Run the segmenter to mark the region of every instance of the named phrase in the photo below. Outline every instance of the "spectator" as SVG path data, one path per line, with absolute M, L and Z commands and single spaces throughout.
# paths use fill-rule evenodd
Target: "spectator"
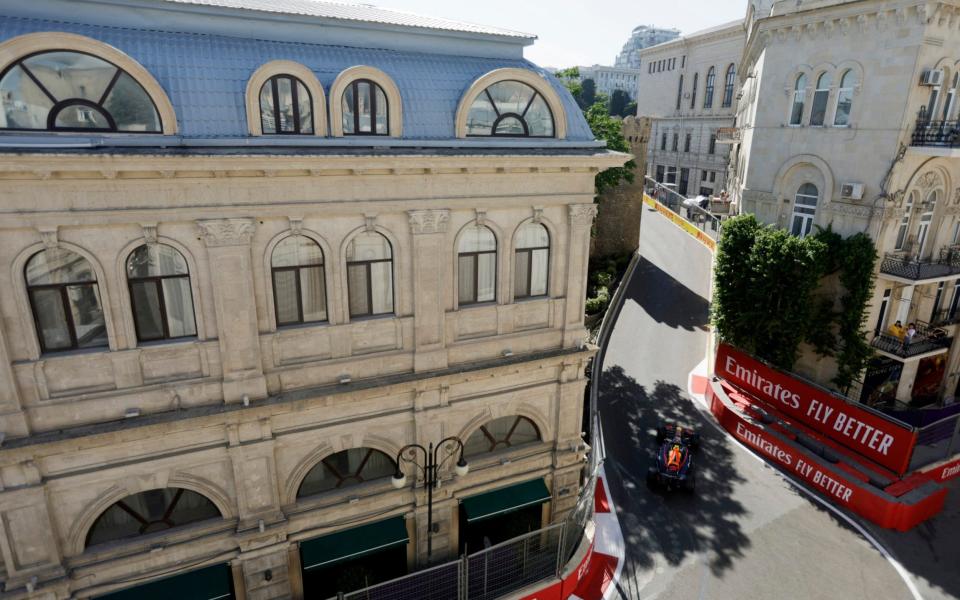
M 903 338 L 903 349 L 905 353 L 908 349 L 913 339 L 913 337 L 917 334 L 914 323 L 910 322 L 908 325 L 905 334 Z
M 902 325 L 901 321 L 897 320 L 894 324 L 889 327 L 889 333 L 898 339 L 898 340 L 903 341 L 906 331 Z

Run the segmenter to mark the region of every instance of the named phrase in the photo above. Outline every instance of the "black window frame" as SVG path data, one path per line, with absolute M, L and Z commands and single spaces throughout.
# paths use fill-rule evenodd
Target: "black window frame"
M 223 514 L 213 501 L 204 495 L 190 489 L 172 486 L 168 488 L 157 488 L 129 495 L 113 503 L 100 513 L 86 534 L 84 548 L 96 547 L 104 544 L 120 542 L 159 532 L 150 530 L 152 525 L 159 523 L 167 525 L 162 533 L 197 523 L 209 522 L 218 518 L 223 519 Z M 104 516 L 115 505 L 141 524 L 139 534 L 109 538 L 96 543 L 90 543 Z M 146 516 L 139 513 L 131 508 L 128 503 L 130 498 L 164 489 L 173 489 L 177 490 L 166 506 L 160 519 L 148 521 Z M 204 499 L 218 514 L 214 517 L 190 520 L 180 523 L 172 521 L 177 505 L 186 491 Z
M 717 136 L 715 132 L 711 133 L 708 148 L 708 154 L 716 154 L 716 148 Z
M 306 84 L 298 78 L 289 74 L 279 74 L 271 76 L 261 87 L 259 95 L 262 95 L 264 87 L 270 83 L 273 103 L 274 131 L 269 133 L 263 132 L 263 110 L 258 98 L 261 114 L 261 134 L 266 135 L 313 135 L 317 132 L 313 104 L 313 96 Z M 294 131 L 280 131 L 280 98 L 278 80 L 289 79 L 291 83 L 291 98 L 293 114 Z M 298 83 L 302 85 L 308 96 L 310 109 L 311 132 L 302 132 L 299 99 Z
M 674 131 L 671 147 L 671 151 L 674 152 L 678 152 L 679 146 L 679 133 L 675 132 Z
M 133 319 L 135 332 L 138 343 L 177 340 L 195 338 L 199 335 L 196 319 L 196 308 L 190 276 L 189 265 L 187 265 L 187 273 L 171 275 L 132 277 L 127 272 L 127 281 L 131 312 Z M 171 337 L 169 333 L 169 324 L 163 287 L 163 281 L 169 279 L 187 279 L 187 287 L 190 291 L 190 301 L 193 308 L 194 330 L 193 334 Z M 136 297 L 134 293 L 134 284 L 153 283 L 157 296 L 163 333 L 161 337 L 144 338 L 141 333 L 140 326 L 137 316 L 138 314 Z M 134 253 L 143 246 L 139 246 L 130 253 L 124 267 L 129 270 L 129 262 Z M 174 248 L 180 255 L 179 251 Z
M 383 451 L 367 446 L 361 446 L 357 448 L 351 448 L 328 455 L 312 467 L 302 479 L 297 489 L 296 498 L 298 500 L 309 498 L 334 491 L 384 479 L 390 475 L 365 479 L 362 474 L 370 459 L 377 453 L 387 458 L 396 471 L 396 461 Z M 321 490 L 310 494 L 303 493 L 303 487 L 313 472 L 318 469 L 324 469 L 334 477 L 337 481 L 333 488 Z M 353 450 L 363 450 L 367 450 L 357 468 L 351 473 L 342 473 L 336 467 L 331 459 L 342 454 L 346 454 Z M 351 480 L 355 483 L 343 485 Z
M 25 263 L 23 275 L 35 329 L 40 349 L 42 354 L 48 354 L 109 347 L 109 336 L 105 336 L 105 343 L 95 346 L 80 346 L 69 298 L 67 288 L 93 287 L 95 295 L 100 299 L 100 309 L 104 317 L 104 324 L 106 328 L 106 314 L 103 308 L 103 297 L 99 294 L 98 280 L 69 283 L 45 284 L 30 284 L 27 278 L 27 269 L 33 259 L 45 251 L 41 250 L 30 257 Z M 67 325 L 71 343 L 70 347 L 47 349 L 33 292 L 34 291 L 55 289 L 59 291 L 59 297 Z
M 520 137 L 529 138 L 551 139 L 556 138 L 556 118 L 546 98 L 536 88 L 522 81 L 510 79 L 493 82 L 483 90 L 482 94 L 484 94 L 497 116 L 492 125 L 489 134 L 474 134 L 468 133 L 466 137 L 487 137 L 516 138 Z M 501 114 L 489 91 L 489 87 L 504 82 L 510 82 L 519 83 L 531 89 L 533 93 L 522 113 L 518 114 L 511 112 Z M 541 97 L 550 114 L 552 135 L 530 135 L 528 125 L 525 119 L 526 114 L 538 96 Z M 513 118 L 519 121 L 523 128 L 523 134 L 500 134 L 496 133 L 499 123 L 508 118 Z
M 715 83 L 715 67 L 711 66 L 707 73 L 705 81 L 705 92 L 703 108 L 706 109 L 712 109 Z
M 688 154 L 691 150 L 692 139 L 692 133 L 685 133 L 684 148 L 684 152 Z
M 724 95 L 721 107 L 726 108 L 732 106 L 733 93 L 735 85 L 736 69 L 735 64 L 731 63 L 728 67 L 726 74 L 725 80 Z
M 377 136 L 386 137 L 390 135 L 390 113 L 389 109 L 390 101 L 386 91 L 380 84 L 373 80 L 366 78 L 360 78 L 351 81 L 348 86 L 351 90 L 353 95 L 352 108 L 354 124 L 354 132 L 342 131 L 343 136 Z M 358 91 L 360 83 L 368 83 L 371 87 L 371 110 L 370 112 L 371 132 L 361 132 L 360 128 L 359 95 Z M 379 113 L 377 104 L 376 93 L 377 88 L 381 91 L 386 102 L 385 113 L 386 117 L 385 124 L 386 133 L 376 133 L 377 127 L 376 120 Z M 343 94 L 346 94 L 347 90 L 345 87 Z M 340 100 L 342 109 L 342 94 Z
M 47 128 L 43 130 L 32 128 L 8 127 L 0 127 L 0 131 L 61 132 L 137 134 L 154 135 L 163 135 L 163 118 L 153 98 L 140 82 L 128 72 L 111 61 L 92 53 L 70 49 L 58 48 L 38 51 L 22 56 L 7 66 L 0 74 L 0 81 L 14 68 L 19 67 L 53 104 L 47 115 Z M 35 56 L 59 52 L 78 54 L 89 56 L 113 66 L 116 70 L 97 103 L 85 99 L 77 98 L 56 99 L 23 62 Z M 158 131 L 120 131 L 110 113 L 103 106 L 122 74 L 126 75 L 139 85 L 150 102 L 157 117 Z M 95 110 L 107 120 L 110 128 L 72 128 L 55 126 L 56 119 L 65 107 L 81 105 Z
M 693 79 L 691 95 L 690 108 L 691 110 L 696 108 L 696 100 L 698 84 L 698 79 L 699 73 L 695 72 L 693 75 Z
M 457 251 L 457 294 L 458 306 L 466 306 L 496 302 L 499 276 L 499 270 L 497 262 L 497 256 L 498 248 L 491 250 L 463 252 Z M 491 300 L 486 300 L 482 301 L 478 300 L 479 290 L 479 256 L 493 253 L 494 257 L 494 298 Z M 460 267 L 460 259 L 463 257 L 472 257 L 474 278 L 472 292 L 473 290 L 473 300 L 465 301 L 460 300 L 460 280 L 463 275 L 463 271 Z
M 378 232 L 377 234 L 384 238 L 390 249 L 390 258 L 382 259 L 345 261 L 346 267 L 347 282 L 348 304 L 347 308 L 350 319 L 369 317 L 373 317 L 383 315 L 396 314 L 396 283 L 394 275 L 393 263 L 394 259 L 394 251 L 391 242 L 384 236 Z M 373 313 L 372 272 L 371 265 L 375 263 L 380 263 L 387 262 L 391 263 L 390 267 L 391 297 L 392 311 L 377 313 Z M 366 300 L 368 312 L 355 314 L 352 312 L 350 278 L 350 266 L 363 265 L 365 270 L 367 296 Z
M 676 110 L 680 110 L 682 101 L 683 83 L 683 74 L 681 73 L 679 77 L 679 82 L 676 103 Z

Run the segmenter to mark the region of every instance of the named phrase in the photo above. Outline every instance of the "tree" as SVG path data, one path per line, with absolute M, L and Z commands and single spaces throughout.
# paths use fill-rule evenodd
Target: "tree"
M 629 147 L 622 133 L 622 125 L 621 121 L 610 116 L 606 102 L 596 102 L 585 113 L 587 121 L 596 139 L 605 141 L 609 150 L 624 152 L 630 152 Z M 604 189 L 615 186 L 622 181 L 633 183 L 635 163 L 631 160 L 622 167 L 611 168 L 597 174 L 595 180 L 596 193 L 600 194 Z
M 630 116 L 637 116 L 637 111 L 638 105 L 637 101 L 630 101 L 626 106 L 621 116 L 625 117 Z
M 581 81 L 581 90 L 580 103 L 581 109 L 585 109 L 593 105 L 596 101 L 596 90 L 595 81 L 592 79 L 588 78 Z
M 610 97 L 609 104 L 609 114 L 613 116 L 624 116 L 625 110 L 627 105 L 630 101 L 630 97 L 628 93 L 619 89 L 615 89 Z
M 578 67 L 573 67 L 556 71 L 555 75 L 566 88 L 568 89 L 582 109 L 586 108 L 582 103 L 581 99 L 583 91 Z

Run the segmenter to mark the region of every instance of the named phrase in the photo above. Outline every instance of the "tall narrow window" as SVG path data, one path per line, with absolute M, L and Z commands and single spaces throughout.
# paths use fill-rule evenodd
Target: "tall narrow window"
M 393 258 L 390 243 L 383 235 L 375 232 L 367 232 L 356 235 L 347 246 L 346 259 L 350 317 L 357 317 L 392 313 L 394 309 L 393 284 Z
M 366 79 L 360 79 L 352 82 L 346 87 L 341 99 L 343 134 L 348 135 L 389 135 L 388 101 L 382 88 L 374 82 Z
M 890 289 L 884 290 L 879 312 L 877 323 L 875 329 L 875 334 L 878 335 L 884 331 L 884 327 L 886 315 L 886 312 L 888 308 L 892 290 Z
M 467 136 L 540 137 L 554 137 L 555 130 L 552 112 L 543 96 L 531 86 L 518 81 L 508 80 L 495 83 L 489 86 L 474 99 L 467 116 Z
M 692 85 L 691 97 L 690 102 L 690 108 L 694 110 L 696 103 L 696 98 L 698 89 L 698 73 L 694 73 Z
M 689 177 L 689 168 L 680 168 L 680 179 L 678 187 L 678 193 L 682 196 L 686 196 L 688 191 Z
M 674 152 L 678 152 L 679 142 L 679 136 L 678 132 L 673 134 L 671 150 Z
M 83 348 L 105 347 L 109 344 L 97 281 L 92 266 L 85 258 L 68 250 L 56 248 L 42 251 L 30 258 L 25 267 L 25 276 L 30 303 L 42 352 L 52 352 Z
M 684 151 L 685 153 L 689 153 L 691 149 L 692 135 L 691 133 L 686 133 L 685 137 L 684 146 Z
M 817 187 L 811 183 L 802 184 L 796 193 L 792 219 L 791 234 L 801 237 L 804 237 L 811 232 L 816 212 L 819 194 Z
M 271 259 L 275 313 L 278 326 L 327 321 L 327 316 L 324 261 L 323 252 L 319 245 L 307 236 L 295 235 L 283 240 L 274 248 Z
M 176 249 L 164 244 L 148 244 L 139 247 L 131 253 L 127 261 L 127 276 L 137 338 L 141 342 L 196 336 L 194 308 L 188 268 L 185 259 Z
M 955 281 L 951 303 L 948 314 L 948 319 L 953 319 L 960 314 L 960 279 Z
M 707 72 L 705 83 L 705 92 L 703 108 L 707 109 L 712 108 L 715 82 L 715 69 L 712 65 Z
M 905 203 L 904 212 L 899 225 L 895 246 L 895 250 L 903 250 L 905 246 L 911 220 L 915 194 L 911 193 L 907 198 Z
M 936 292 L 931 315 L 930 322 L 935 324 L 938 320 L 938 314 L 940 310 L 940 307 L 944 292 L 945 282 L 941 281 L 938 285 Z
M 724 94 L 722 103 L 722 107 L 730 107 L 732 104 L 734 90 L 736 77 L 736 69 L 735 65 L 731 63 L 728 67 L 725 78 Z
M 927 119 L 932 120 L 936 118 L 938 109 L 941 91 L 941 85 L 936 85 L 931 88 L 928 104 L 926 110 Z M 946 80 L 946 70 L 941 71 L 941 81 Z
M 806 80 L 805 75 L 800 74 L 795 81 L 795 86 L 793 96 L 793 100 L 791 112 L 790 125 L 801 125 L 804 111 Z
M 53 51 L 34 54 L 20 60 L 0 74 L 0 129 L 98 132 L 161 133 L 161 120 L 153 101 L 144 89 L 135 79 L 112 63 L 88 54 L 68 51 Z
M 933 191 L 928 195 L 926 203 L 927 209 L 921 214 L 917 232 L 917 237 L 916 256 L 920 257 L 924 255 L 925 245 L 928 238 L 931 223 L 938 197 L 938 191 Z
M 841 77 L 840 85 L 837 91 L 837 102 L 834 120 L 834 126 L 848 126 L 852 107 L 854 89 L 857 83 L 856 76 L 852 70 L 848 69 Z
M 829 73 L 822 73 L 818 78 L 816 87 L 813 98 L 810 119 L 810 126 L 821 126 L 824 124 L 828 102 L 831 80 Z
M 942 114 L 941 118 L 945 121 L 951 120 L 953 116 L 956 97 L 958 90 L 958 84 L 960 84 L 960 70 L 954 74 L 954 75 L 951 85 L 948 90 L 944 101 Z
M 298 79 L 289 75 L 277 75 L 266 81 L 260 91 L 260 104 L 262 132 L 266 134 L 313 134 L 312 98 L 304 84 Z
M 522 298 L 544 296 L 548 294 L 548 283 L 550 240 L 548 230 L 540 223 L 527 223 L 521 227 L 517 233 L 516 242 L 514 278 L 514 298 Z M 663 169 L 659 166 L 658 171 Z
M 496 293 L 497 249 L 496 238 L 489 228 L 475 224 L 463 232 L 460 238 L 458 250 L 458 301 L 460 306 L 482 302 L 490 302 L 495 300 Z
M 661 148 L 660 146 L 661 151 L 666 151 L 667 141 L 667 134 L 668 133 L 664 132 L 661 137 Z
M 680 74 L 676 102 L 676 110 L 680 110 L 682 98 L 683 88 L 683 74 Z
M 711 133 L 709 142 L 708 151 L 709 154 L 715 154 L 716 150 L 716 144 L 717 138 L 716 133 Z

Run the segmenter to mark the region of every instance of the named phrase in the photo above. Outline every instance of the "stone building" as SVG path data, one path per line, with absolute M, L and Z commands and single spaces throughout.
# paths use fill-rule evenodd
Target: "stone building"
M 601 65 L 579 66 L 580 80 L 591 79 L 595 82 L 596 92 L 611 96 L 615 90 L 620 90 L 628 94 L 631 99 L 635 99 L 637 92 L 637 86 L 639 71 L 635 69 L 615 67 Z
M 618 68 L 639 69 L 641 65 L 639 51 L 645 48 L 669 41 L 676 38 L 680 35 L 680 30 L 660 28 L 647 25 L 640 25 L 633 29 L 630 37 L 624 45 L 620 53 L 616 58 L 614 66 Z
M 583 309 L 595 173 L 628 159 L 596 142 L 574 101 L 560 84 L 521 57 L 532 36 L 360 6 L 303 2 L 286 12 L 267 0 L 36 0 L 6 5 L 0 19 L 0 575 L 5 598 L 171 597 L 324 598 L 339 590 L 420 568 L 427 562 L 427 503 L 413 464 L 400 461 L 410 483 L 396 490 L 390 483 L 401 447 L 459 437 L 470 473 L 454 478 L 458 446 L 450 442 L 433 506 L 432 561 L 444 560 L 494 539 L 559 521 L 571 510 L 581 484 L 584 365 L 593 352 L 584 344 Z M 482 511 L 481 500 L 519 508 L 504 518 Z
M 739 75 L 743 95 L 736 112 L 741 141 L 731 165 L 731 191 L 743 211 L 802 236 L 827 225 L 845 236 L 864 231 L 875 240 L 880 256 L 867 325 L 877 357 L 864 373 L 863 390 L 851 390 L 861 401 L 884 406 L 935 406 L 951 402 L 957 394 L 960 371 L 960 344 L 955 343 L 960 312 L 960 161 L 956 100 L 960 78 L 960 4 L 953 2 L 912 2 L 895 0 L 790 2 L 751 1 L 747 17 L 749 34 Z M 825 384 L 833 377 L 835 364 L 806 351 L 796 369 Z M 907 348 L 890 325 L 916 323 L 917 334 Z
M 742 21 L 737 21 L 705 30 L 640 51 L 642 65 L 638 86 L 638 115 L 653 118 L 647 161 L 647 175 L 670 186 L 683 196 L 717 195 L 725 189 L 727 168 L 730 152 L 729 139 L 722 134 L 733 127 L 737 100 L 737 67 L 743 48 L 745 35 Z

